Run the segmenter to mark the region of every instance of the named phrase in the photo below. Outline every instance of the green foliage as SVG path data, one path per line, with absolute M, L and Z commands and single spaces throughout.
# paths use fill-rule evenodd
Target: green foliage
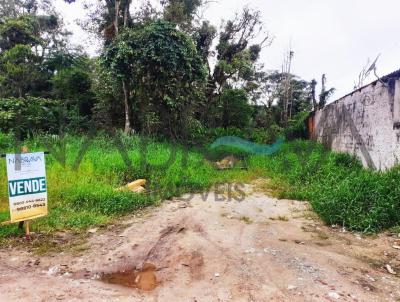
M 17 18 L 7 18 L 4 23 L 0 23 L 0 53 L 13 48 L 18 45 L 26 45 L 31 46 L 39 45 L 41 41 L 38 35 L 39 25 L 36 18 L 29 15 L 25 15 Z
M 205 124 L 209 127 L 218 127 L 226 125 L 226 121 L 222 118 L 227 112 L 227 108 L 221 104 L 220 100 L 223 95 L 225 89 L 234 83 L 248 92 L 250 86 L 257 74 L 258 67 L 257 62 L 262 46 L 268 39 L 268 36 L 263 39 L 261 43 L 253 44 L 256 36 L 261 32 L 262 26 L 261 15 L 259 11 L 244 8 L 243 11 L 232 19 L 225 22 L 219 34 L 219 40 L 216 46 L 217 62 L 212 62 L 213 57 L 210 48 L 213 39 L 217 36 L 215 29 L 207 23 L 203 23 L 195 35 L 198 47 L 203 56 L 203 60 L 207 63 L 209 73 L 207 89 L 205 93 L 207 100 L 203 107 L 203 119 Z M 210 66 L 215 66 L 213 70 Z
M 154 202 L 150 197 L 146 195 L 134 194 L 130 192 L 116 192 L 114 189 L 103 184 L 80 184 L 77 186 L 70 189 L 65 192 L 66 200 L 74 210 L 80 210 L 84 209 L 90 211 L 108 215 L 122 214 L 139 209 Z
M 14 144 L 14 140 L 11 133 L 7 134 L 0 132 L 0 153 L 2 153 L 3 154 L 5 150 L 11 150 Z
M 90 74 L 86 71 L 79 68 L 70 68 L 62 70 L 55 75 L 52 79 L 53 86 L 54 92 L 58 98 L 63 99 L 77 100 L 78 99 L 85 99 L 85 95 L 89 92 L 91 87 L 91 83 Z
M 220 127 L 207 129 L 203 127 L 199 128 L 196 132 L 191 131 L 191 138 L 188 142 L 190 144 L 203 147 L 212 143 L 217 139 L 222 137 L 229 136 L 235 136 L 241 138 L 246 139 L 252 142 L 260 144 L 271 144 L 275 143 L 277 139 L 283 135 L 283 130 L 277 126 L 273 126 L 269 128 L 242 128 L 232 127 L 224 128 Z
M 55 58 L 52 62 L 54 65 L 59 64 L 59 66 L 55 66 L 57 71 L 51 80 L 52 86 L 52 94 L 56 99 L 65 100 L 66 107 L 73 116 L 69 117 L 74 119 L 75 125 L 70 125 L 74 129 L 84 129 L 84 125 L 78 123 L 83 123 L 91 117 L 94 104 L 94 94 L 92 91 L 93 82 L 92 75 L 92 64 L 91 60 L 84 56 L 67 54 L 65 60 L 59 56 Z
M 161 0 L 161 3 L 164 7 L 164 20 L 175 23 L 179 25 L 185 29 L 190 30 L 192 21 L 196 12 L 201 5 L 203 0 Z
M 251 140 L 256 143 L 261 144 L 271 144 L 275 143 L 278 138 L 283 136 L 283 129 L 276 125 L 273 125 L 267 128 L 259 128 L 251 129 Z
M 221 148 L 203 153 L 174 144 L 157 142 L 139 137 L 118 136 L 133 166 L 126 165 L 111 137 L 97 137 L 92 141 L 77 170 L 71 169 L 85 140 L 81 138 L 68 136 L 61 141 L 66 151 L 66 163 L 65 167 L 55 160 L 56 154 L 46 157 L 50 211 L 48 217 L 38 220 L 34 224 L 40 231 L 66 229 L 84 229 L 97 224 L 103 224 L 124 214 L 155 203 L 161 199 L 171 198 L 186 192 L 199 192 L 207 189 L 217 182 L 247 181 L 251 178 L 263 176 L 270 178 L 281 187 L 280 197 L 308 200 L 314 209 L 326 223 L 344 226 L 352 230 L 374 232 L 400 225 L 399 206 L 400 193 L 397 184 L 400 180 L 400 168 L 395 168 L 385 173 L 364 170 L 358 160 L 348 155 L 328 152 L 319 144 L 306 141 L 296 141 L 284 144 L 279 152 L 271 156 L 250 155 L 234 149 Z M 245 159 L 248 164 L 248 170 L 235 169 L 221 172 L 216 170 L 203 156 L 213 161 L 233 153 L 238 159 Z M 8 220 L 8 204 L 5 163 L 0 161 L 0 221 Z M 147 178 L 146 188 L 152 193 L 140 195 L 115 189 L 138 178 Z M 51 144 L 57 151 L 60 143 L 48 136 L 39 136 L 25 142 L 32 151 L 47 149 L 42 143 Z M 0 147 L 2 152 L 13 151 L 12 136 L 0 134 Z M 0 237 L 16 235 L 18 230 L 13 226 L 1 228 Z M 228 134 L 240 134 L 238 129 L 213 129 L 218 136 Z M 144 155 L 146 159 L 146 165 L 142 162 Z
M 117 77 L 132 81 L 133 86 L 143 90 L 149 95 L 157 97 L 171 107 L 179 107 L 181 103 L 186 102 L 191 90 L 198 87 L 195 86 L 204 80 L 204 67 L 202 64 L 192 40 L 182 32 L 177 31 L 173 25 L 167 22 L 162 21 L 158 21 L 138 29 L 130 30 L 121 35 L 113 45 L 108 48 L 103 57 L 104 64 L 112 70 Z
M 26 98 L 0 98 L 0 130 L 6 132 L 14 132 L 24 134 L 40 131 L 51 132 L 57 132 L 58 133 L 60 104 L 56 101 L 49 99 L 30 97 Z
M 94 94 L 95 101 L 92 112 L 93 112 L 93 119 L 100 129 L 111 129 L 114 127 L 119 128 L 123 127 L 124 108 L 122 102 L 123 96 L 119 81 L 116 81 L 112 73 L 102 65 L 100 61 L 96 59 L 94 66 L 94 70 L 91 77 L 92 83 L 92 90 Z
M 294 116 L 293 119 L 289 120 L 287 129 L 286 127 L 285 130 L 285 134 L 286 138 L 290 140 L 297 139 L 306 139 L 307 137 L 307 127 L 306 122 L 309 115 L 309 111 L 303 111 Z
M 7 18 L 5 22 L 0 24 L 0 106 L 2 110 L 0 114 L 0 131 L 12 131 L 25 134 L 38 131 L 56 133 L 60 130 L 60 123 L 64 120 L 70 124 L 67 128 L 82 129 L 84 120 L 88 120 L 81 116 L 90 117 L 93 104 L 93 96 L 91 92 L 91 75 L 90 60 L 83 56 L 58 50 L 60 40 L 58 36 L 60 35 L 58 18 L 53 15 L 43 15 L 28 14 L 13 18 Z M 59 100 L 65 100 L 64 104 Z
M 202 25 L 196 31 L 193 36 L 194 39 L 196 43 L 196 45 L 198 52 L 201 56 L 204 62 L 208 62 L 207 61 L 211 53 L 211 48 L 214 40 L 217 34 L 217 29 L 207 21 L 203 21 Z
M 35 80 L 40 76 L 37 57 L 33 53 L 30 46 L 18 44 L 14 47 L 4 52 L 2 56 L 0 56 L 0 86 L 3 90 L 0 95 L 8 95 L 22 97 L 25 95 L 28 90 L 33 88 Z
M 253 110 L 248 101 L 247 95 L 245 90 L 241 89 L 225 89 L 222 93 L 221 97 L 221 101 L 223 108 L 223 127 L 231 127 L 233 126 L 241 128 L 245 128 L 249 126 Z
M 258 115 L 256 120 L 257 124 L 262 125 L 266 123 L 270 125 L 275 124 L 286 127 L 289 138 L 303 138 L 302 129 L 303 126 L 302 121 L 307 114 L 312 110 L 312 87 L 311 83 L 304 80 L 293 74 L 290 75 L 290 97 L 291 105 L 288 114 L 290 117 L 287 126 L 284 122 L 284 116 L 283 111 L 285 100 L 287 96 L 286 88 L 287 74 L 277 71 L 273 71 L 269 73 L 260 72 L 252 82 L 248 83 L 247 87 L 251 92 L 252 102 L 260 102 L 265 105 L 262 111 Z

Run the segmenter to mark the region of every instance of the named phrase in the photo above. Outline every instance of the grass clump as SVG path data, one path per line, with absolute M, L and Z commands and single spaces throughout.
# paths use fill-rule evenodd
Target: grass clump
M 395 168 L 387 172 L 381 172 L 363 169 L 361 163 L 354 157 L 347 154 L 340 154 L 328 151 L 319 144 L 307 141 L 296 141 L 284 145 L 281 151 L 269 157 L 262 157 L 256 156 L 251 158 L 251 167 L 265 167 L 267 176 L 286 184 L 284 191 L 280 192 L 280 197 L 310 201 L 313 208 L 324 221 L 329 224 L 338 224 L 353 230 L 368 232 L 374 232 L 400 225 L 400 189 L 397 184 L 400 180 L 400 168 Z

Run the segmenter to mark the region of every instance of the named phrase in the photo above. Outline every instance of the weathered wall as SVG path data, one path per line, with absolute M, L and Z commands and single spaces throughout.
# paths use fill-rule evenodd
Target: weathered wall
M 365 167 L 381 170 L 385 170 L 394 166 L 400 163 L 400 71 L 389 75 L 342 98 L 335 102 L 328 105 L 323 109 L 315 112 L 311 115 L 308 121 L 309 134 L 311 139 L 317 140 L 333 150 L 341 152 L 346 152 L 357 155 L 362 161 Z

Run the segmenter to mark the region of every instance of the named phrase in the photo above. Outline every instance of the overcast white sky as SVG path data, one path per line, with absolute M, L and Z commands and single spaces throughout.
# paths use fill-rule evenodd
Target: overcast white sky
M 259 9 L 262 13 L 266 28 L 274 38 L 273 44 L 269 47 L 264 49 L 261 59 L 267 69 L 281 69 L 283 58 L 283 53 L 289 49 L 290 44 L 295 53 L 292 70 L 297 75 L 307 80 L 315 79 L 319 82 L 323 72 L 327 75 L 328 87 L 336 87 L 337 91 L 332 100 L 351 92 L 359 73 L 369 58 L 373 61 L 377 55 L 381 54 L 378 64 L 378 74 L 382 76 L 400 68 L 400 0 L 384 0 L 378 1 L 364 0 L 218 0 L 209 6 L 204 16 L 217 26 L 221 25 L 221 19 L 229 19 L 244 6 Z M 59 0 L 55 0 L 58 9 L 64 17 L 69 29 L 74 32 L 73 42 L 84 46 L 88 52 L 93 54 L 95 48 L 83 31 L 75 24 L 75 20 L 85 16 L 80 0 L 76 4 L 68 5 Z M 375 80 L 372 76 L 369 81 Z

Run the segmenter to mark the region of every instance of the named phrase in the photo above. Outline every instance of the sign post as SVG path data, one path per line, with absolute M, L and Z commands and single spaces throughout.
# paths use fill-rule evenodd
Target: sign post
M 8 182 L 8 188 L 11 223 L 26 221 L 26 235 L 27 239 L 30 239 L 29 220 L 41 217 L 46 216 L 48 212 L 47 199 L 47 188 L 45 164 L 45 155 L 42 151 L 35 153 L 7 154 L 6 159 Z

